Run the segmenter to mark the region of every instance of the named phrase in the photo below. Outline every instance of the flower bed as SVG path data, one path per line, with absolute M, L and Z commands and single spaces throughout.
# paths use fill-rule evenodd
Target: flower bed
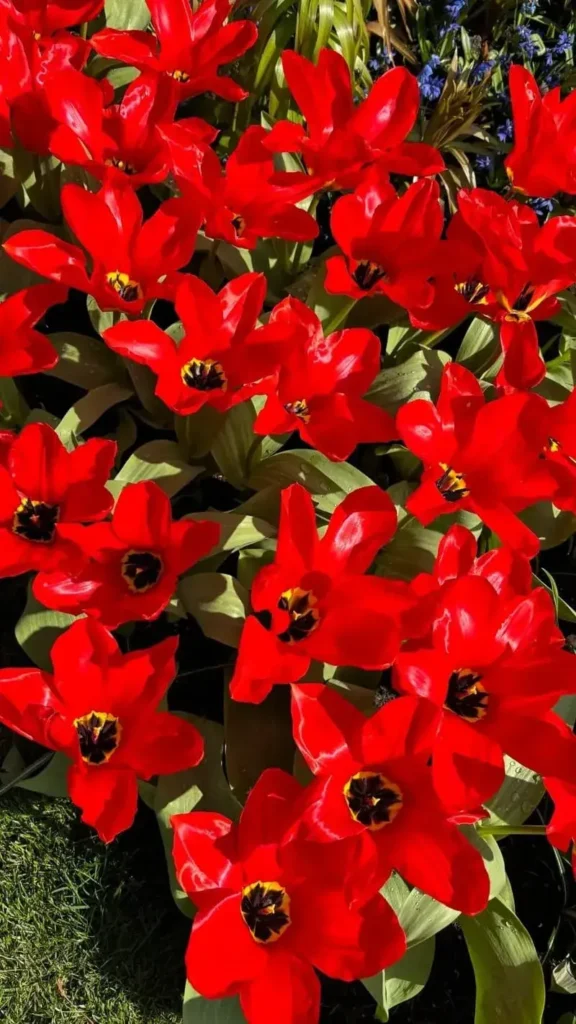
M 69 798 L 100 842 L 166 849 L 166 892 L 190 923 L 183 1008 L 184 1024 L 316 1024 L 321 1020 L 474 1020 L 479 1024 L 556 1024 L 576 987 L 570 956 L 576 804 L 574 538 L 576 527 L 574 352 L 576 333 L 576 92 L 572 92 L 573 13 L 526 3 L 501 11 L 466 3 L 330 4 L 165 0 L 4 0 L 0 4 L 0 200 L 3 206 L 0 324 L 0 577 L 6 605 L 0 678 L 1 797 L 16 814 L 21 790 Z M 10 1001 L 0 990 L 0 1010 L 10 1022 Z

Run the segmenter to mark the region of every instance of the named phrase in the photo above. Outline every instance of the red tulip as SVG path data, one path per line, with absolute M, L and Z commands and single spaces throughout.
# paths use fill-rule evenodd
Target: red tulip
M 537 197 L 551 197 L 560 192 L 576 194 L 576 171 L 574 165 L 574 152 L 576 145 L 576 91 L 572 92 L 562 101 L 560 86 L 550 89 L 543 97 L 534 77 L 527 68 L 519 65 L 511 65 L 509 79 L 509 85 L 514 125 L 514 145 L 512 151 L 505 160 L 505 166 L 510 180 L 516 191 Z
M 34 329 L 34 325 L 44 316 L 48 308 L 66 301 L 67 289 L 58 284 L 39 285 L 24 289 L 10 296 L 0 304 L 0 376 L 15 376 L 36 373 L 55 367 L 59 356 L 47 337 Z
M 107 628 L 115 628 L 124 622 L 156 619 L 168 603 L 176 589 L 178 577 L 200 559 L 206 556 L 219 540 L 219 526 L 213 522 L 172 521 L 169 499 L 157 484 L 150 480 L 124 487 L 117 501 L 111 521 L 75 531 L 74 538 L 86 556 L 85 563 L 71 572 L 39 573 L 34 582 L 34 596 L 48 607 L 77 614 L 84 612 L 99 619 Z
M 53 750 L 63 752 L 72 762 L 68 775 L 69 796 L 82 810 L 82 820 L 95 828 L 103 841 L 109 842 L 133 823 L 138 799 L 137 780 L 181 771 L 199 763 L 203 753 L 202 738 L 194 726 L 177 716 L 157 710 L 175 673 L 174 658 L 177 640 L 170 638 L 151 648 L 123 655 L 112 635 L 90 617 L 76 622 L 56 640 L 51 651 L 53 675 L 33 668 L 11 668 L 0 670 L 0 722 L 22 735 Z
M 348 980 L 375 974 L 402 956 L 406 946 L 396 915 L 378 893 L 359 908 L 350 909 L 340 888 L 332 888 L 291 869 L 280 859 L 280 846 L 286 831 L 297 814 L 301 788 L 292 777 L 274 768 L 264 772 L 250 793 L 238 825 L 219 814 L 207 811 L 178 815 L 171 819 L 175 831 L 174 858 L 178 882 L 198 907 L 186 956 L 187 975 L 194 988 L 203 996 L 213 998 L 238 994 L 248 1024 L 281 1024 L 317 1024 L 320 1006 L 320 986 L 314 967 L 332 977 Z

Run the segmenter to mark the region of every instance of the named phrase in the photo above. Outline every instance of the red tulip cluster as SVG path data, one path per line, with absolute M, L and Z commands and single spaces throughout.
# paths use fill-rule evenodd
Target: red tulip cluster
M 575 194 L 576 92 L 562 102 L 556 89 L 543 97 L 524 68 L 510 71 L 517 143 L 505 163 L 514 190 L 508 198 L 482 189 L 461 189 L 452 218 L 446 220 L 437 176 L 446 165 L 436 148 L 410 140 L 420 107 L 417 80 L 402 67 L 388 71 L 356 105 L 345 59 L 323 48 L 316 64 L 288 50 L 281 61 L 298 117 L 246 128 L 224 163 L 213 146 L 219 131 L 197 117 L 182 116 L 181 102 L 208 91 L 236 103 L 248 94 L 226 71 L 257 41 L 253 22 L 231 19 L 229 0 L 147 0 L 154 32 L 102 29 L 85 39 L 70 28 L 99 14 L 104 0 L 0 0 L 0 143 L 81 168 L 89 187 L 67 183 L 60 194 L 67 235 L 37 228 L 13 233 L 3 248 L 13 260 L 48 280 L 15 293 L 0 306 L 0 373 L 6 377 L 54 368 L 58 353 L 34 326 L 74 288 L 116 315 L 102 337 L 112 352 L 152 370 L 157 398 L 183 418 L 209 405 L 222 414 L 255 395 L 264 397 L 254 424 L 255 435 L 299 433 L 301 440 L 331 460 L 345 461 L 359 443 L 400 441 L 424 466 L 405 508 L 424 526 L 452 512 L 474 513 L 501 544 L 478 556 L 476 536 L 458 524 L 444 533 L 432 572 L 405 582 L 383 576 L 373 561 L 397 530 L 397 510 L 377 485 L 348 493 L 319 532 L 311 494 L 298 483 L 283 489 L 276 555 L 256 576 L 231 685 L 232 699 L 260 703 L 276 684 L 291 684 L 293 737 L 310 773 L 307 786 L 278 770 L 267 770 L 249 795 L 238 825 L 209 810 L 176 816 L 174 854 L 179 883 L 197 907 L 187 961 L 189 981 L 205 997 L 238 994 L 249 1024 L 316 1024 L 319 1011 L 318 971 L 346 980 L 372 975 L 401 957 L 407 944 L 397 917 L 379 891 L 394 870 L 423 892 L 468 915 L 482 911 L 490 894 L 483 858 L 459 826 L 480 822 L 504 778 L 504 754 L 543 775 L 556 807 L 548 835 L 563 850 L 576 836 L 576 738 L 553 709 L 560 696 L 576 692 L 576 664 L 557 625 L 551 595 L 533 584 L 529 559 L 539 553 L 539 539 L 518 515 L 542 500 L 576 514 L 576 398 L 553 405 L 533 390 L 547 373 L 535 325 L 559 313 L 558 295 L 576 283 L 576 216 L 554 216 L 543 225 L 521 195 Z M 114 441 L 92 439 L 70 451 L 45 422 L 0 435 L 0 576 L 33 572 L 33 596 L 48 608 L 81 616 L 51 648 L 53 673 L 27 667 L 0 671 L 0 722 L 70 759 L 69 794 L 105 842 L 133 823 L 138 781 L 198 765 L 203 743 L 196 729 L 161 703 L 176 671 L 174 640 L 124 655 L 110 631 L 125 623 L 157 618 L 172 599 L 179 577 L 216 548 L 221 530 L 211 521 L 173 520 L 169 497 L 150 480 L 125 486 L 115 504 L 108 484 L 117 453 Z M 437 402 L 419 397 L 402 405 L 395 417 L 365 398 L 380 370 L 381 341 L 364 326 L 324 331 L 316 312 L 293 295 L 268 304 L 265 275 L 242 272 L 217 291 L 189 270 L 199 231 L 217 243 L 252 251 L 263 238 L 305 243 L 318 236 L 315 201 L 326 188 L 339 193 L 330 217 L 338 252 L 326 260 L 325 290 L 357 302 L 379 294 L 405 310 L 413 327 L 441 332 L 473 315 L 498 325 L 503 357 L 492 394 L 457 362 L 445 365 Z M 322 680 L 322 664 L 390 672 L 389 700 L 368 719 Z M 118 102 L 111 84 L 91 72 L 92 53 L 138 70 Z M 179 342 L 149 318 L 154 299 L 171 301 L 184 330 Z M 177 189 L 146 218 L 137 189 L 146 184 Z M 302 170 L 279 170 L 277 154 L 293 154 Z

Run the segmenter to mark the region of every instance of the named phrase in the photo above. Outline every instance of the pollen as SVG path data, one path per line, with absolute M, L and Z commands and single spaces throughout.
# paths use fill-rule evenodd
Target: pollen
M 296 400 L 293 402 L 286 403 L 284 407 L 287 412 L 299 419 L 306 424 L 310 421 L 310 412 L 306 400 Z
M 449 681 L 448 692 L 444 706 L 469 723 L 475 723 L 486 715 L 488 709 L 489 695 L 481 681 L 482 677 L 470 669 L 464 668 L 453 672 Z
M 353 279 L 360 289 L 367 291 L 374 287 L 378 282 L 386 278 L 387 275 L 385 269 L 375 262 L 364 260 L 359 262 L 352 274 Z
M 436 486 L 443 497 L 450 502 L 455 502 L 468 496 L 470 492 L 463 475 L 444 463 L 439 463 L 444 472 L 440 478 L 436 481 Z
M 118 157 L 114 157 L 105 160 L 106 166 L 112 166 L 128 175 L 132 175 L 136 173 L 135 167 L 131 164 Z
M 132 280 L 128 274 L 118 271 L 112 271 L 105 276 L 108 283 L 117 294 L 126 302 L 132 302 L 142 299 L 143 295 L 141 287 L 136 281 Z
M 60 512 L 59 507 L 24 497 L 14 514 L 12 529 L 13 533 L 29 541 L 47 544 L 53 541 Z
M 122 729 L 118 718 L 109 713 L 92 711 L 74 720 L 73 724 L 77 732 L 81 756 L 84 762 L 91 765 L 100 765 L 108 762 L 118 747 L 121 737 Z
M 176 69 L 176 70 L 168 72 L 168 75 L 176 81 L 181 83 L 185 83 L 189 81 L 190 77 L 189 73 L 181 69 Z
M 320 615 L 317 607 L 318 601 L 312 591 L 308 591 L 296 586 L 284 592 L 278 602 L 278 608 L 288 613 L 290 621 L 287 629 L 277 636 L 280 641 L 293 644 L 304 639 L 318 627 Z
M 195 358 L 185 364 L 181 369 L 181 378 L 186 386 L 201 391 L 227 390 L 228 382 L 223 366 L 220 362 L 210 359 L 202 360 Z
M 465 300 L 471 304 L 485 304 L 487 300 L 487 296 L 490 288 L 475 279 L 470 279 L 466 281 L 457 283 L 455 289 Z
M 381 773 L 372 771 L 361 771 L 352 776 L 343 788 L 343 793 L 352 818 L 373 831 L 378 831 L 391 823 L 403 807 L 402 792 L 398 786 Z
M 286 890 L 276 881 L 269 882 L 257 881 L 247 886 L 242 890 L 241 901 L 241 914 L 255 941 L 266 944 L 278 941 L 291 923 L 290 914 L 290 900 Z
M 130 550 L 123 556 L 121 564 L 121 573 L 129 588 L 132 592 L 141 594 L 151 589 L 159 580 L 163 572 L 164 566 L 161 558 L 153 552 Z

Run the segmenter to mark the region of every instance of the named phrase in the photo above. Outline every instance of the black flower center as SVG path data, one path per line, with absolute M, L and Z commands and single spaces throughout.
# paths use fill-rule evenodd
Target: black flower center
M 210 359 L 202 360 L 194 358 L 184 365 L 181 370 L 181 378 L 188 387 L 202 391 L 208 391 L 217 390 L 226 391 L 228 385 L 224 369 L 221 363 Z
M 142 289 L 138 283 L 130 278 L 128 274 L 118 271 L 107 273 L 106 280 L 111 287 L 124 301 L 129 302 L 137 301 L 143 297 Z
M 238 237 L 244 234 L 246 227 L 246 221 L 243 216 L 238 214 L 233 217 L 231 223 Z
M 294 643 L 304 639 L 317 628 L 319 621 L 319 612 L 317 606 L 317 599 L 312 591 L 306 591 L 299 587 L 295 587 L 283 593 L 278 602 L 278 609 L 288 612 L 290 618 L 290 622 L 287 629 L 277 636 L 279 640 L 289 643 Z
M 293 415 L 305 423 L 310 422 L 310 412 L 306 400 L 297 400 L 293 402 L 286 403 L 284 407 L 287 412 Z
M 489 695 L 482 684 L 481 679 L 482 677 L 470 669 L 459 669 L 450 676 L 447 695 L 444 706 L 469 722 L 474 723 L 486 715 L 488 709 Z
M 358 287 L 364 290 L 369 290 L 386 277 L 386 270 L 378 264 L 368 260 L 364 260 L 359 262 L 352 275 L 353 278 Z
M 242 916 L 255 940 L 262 943 L 271 943 L 277 941 L 292 921 L 289 914 L 290 906 L 290 900 L 284 888 L 278 882 L 268 882 L 258 881 L 247 886 L 242 890 L 241 905 Z
M 121 568 L 122 575 L 131 591 L 142 593 L 153 587 L 158 581 L 164 569 L 163 563 L 160 557 L 151 552 L 130 550 L 122 557 Z
M 59 507 L 24 497 L 14 514 L 12 529 L 14 533 L 30 541 L 42 543 L 49 543 L 53 540 L 57 523 L 59 518 Z
M 173 71 L 167 72 L 169 76 L 173 78 L 176 82 L 185 83 L 189 81 L 190 77 L 189 73 L 181 69 L 176 69 Z
M 122 730 L 119 719 L 108 713 L 93 711 L 77 719 L 73 723 L 77 731 L 81 756 L 86 763 L 93 765 L 98 765 L 108 762 L 119 744 Z
M 372 830 L 378 830 L 391 823 L 402 808 L 403 802 L 402 793 L 398 786 L 381 773 L 369 771 L 363 771 L 357 773 L 349 779 L 344 787 L 343 792 L 352 818 Z
M 477 304 L 484 301 L 489 291 L 489 287 L 476 279 L 472 279 L 455 284 L 456 291 L 468 302 L 472 304 Z
M 470 492 L 463 475 L 444 463 L 439 463 L 444 472 L 441 477 L 436 480 L 436 486 L 443 497 L 449 502 L 455 502 L 468 496 Z

